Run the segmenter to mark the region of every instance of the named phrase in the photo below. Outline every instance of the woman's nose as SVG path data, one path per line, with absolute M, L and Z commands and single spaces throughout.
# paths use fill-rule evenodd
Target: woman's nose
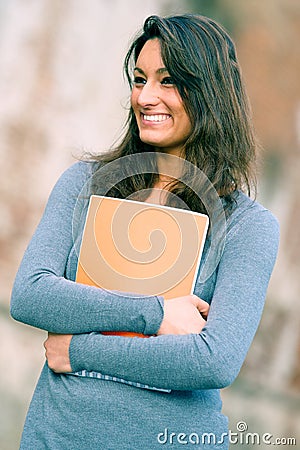
M 159 93 L 157 87 L 152 84 L 148 82 L 147 81 L 141 90 L 137 99 L 139 106 L 143 107 L 156 105 L 160 102 Z

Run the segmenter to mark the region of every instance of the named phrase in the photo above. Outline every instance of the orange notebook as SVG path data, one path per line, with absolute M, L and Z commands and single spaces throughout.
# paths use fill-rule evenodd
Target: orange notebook
M 188 210 L 177 209 L 172 207 L 141 202 L 93 195 L 90 199 L 80 251 L 76 277 L 76 282 L 100 287 L 107 290 L 140 295 L 161 295 L 167 300 L 171 298 L 187 295 L 193 292 L 209 222 L 208 216 Z M 138 333 L 120 332 L 106 332 L 106 334 L 147 337 Z

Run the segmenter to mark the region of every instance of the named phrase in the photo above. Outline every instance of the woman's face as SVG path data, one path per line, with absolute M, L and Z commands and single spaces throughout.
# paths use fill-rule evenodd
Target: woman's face
M 160 41 L 156 38 L 146 42 L 141 51 L 137 60 L 134 72 L 134 83 L 131 96 L 131 104 L 138 124 L 140 139 L 144 142 L 153 146 L 158 150 L 179 156 L 181 151 L 182 147 L 191 133 L 191 123 L 184 107 L 183 102 L 175 85 L 167 70 L 164 66 L 161 55 Z

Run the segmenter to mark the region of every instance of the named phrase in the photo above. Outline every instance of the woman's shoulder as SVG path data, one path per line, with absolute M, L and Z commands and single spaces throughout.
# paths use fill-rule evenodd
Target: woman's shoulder
M 60 193 L 74 192 L 79 192 L 88 186 L 93 174 L 94 170 L 94 164 L 90 162 L 82 161 L 76 161 L 67 168 L 63 172 L 58 179 L 54 187 L 54 191 L 60 191 Z
M 229 217 L 227 227 L 228 233 L 233 233 L 239 229 L 244 228 L 251 228 L 258 231 L 263 229 L 268 230 L 272 234 L 278 235 L 279 231 L 279 224 L 277 219 L 274 214 L 257 200 L 252 199 L 241 191 L 237 191 L 235 196 L 233 209 Z
M 80 180 L 84 180 L 88 178 L 93 175 L 94 169 L 94 163 L 82 160 L 79 160 L 70 165 L 61 175 L 59 179 L 60 180 L 71 182 L 74 182 L 79 179 Z

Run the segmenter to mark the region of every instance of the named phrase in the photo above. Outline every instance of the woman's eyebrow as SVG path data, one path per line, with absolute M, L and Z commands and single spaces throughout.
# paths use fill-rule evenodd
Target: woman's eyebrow
M 156 71 L 156 73 L 161 74 L 168 73 L 168 69 L 164 67 L 160 68 Z M 145 72 L 140 68 L 135 66 L 134 71 L 136 71 L 145 76 L 146 76 Z

